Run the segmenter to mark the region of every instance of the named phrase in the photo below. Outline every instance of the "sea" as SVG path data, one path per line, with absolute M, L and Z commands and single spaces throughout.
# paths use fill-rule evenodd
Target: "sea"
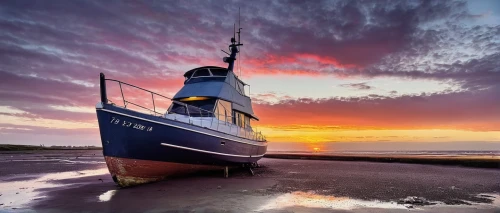
M 289 151 L 269 150 L 268 153 L 293 154 L 311 154 L 334 155 L 353 155 L 360 156 L 367 155 L 365 156 L 379 155 L 383 155 L 392 156 L 396 155 L 423 156 L 440 156 L 444 157 L 448 156 L 452 157 L 463 156 L 481 156 L 486 157 L 490 156 L 495 157 L 500 157 L 500 150 L 488 151 L 478 151 L 466 150 L 456 151 L 458 150 L 450 151 L 336 151 L 332 150 L 310 151 Z

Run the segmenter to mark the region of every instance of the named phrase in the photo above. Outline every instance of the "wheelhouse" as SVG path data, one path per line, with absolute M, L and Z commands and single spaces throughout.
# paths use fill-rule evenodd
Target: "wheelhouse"
M 251 128 L 251 120 L 257 120 L 257 119 L 245 113 L 233 109 L 231 102 L 220 99 L 215 98 L 201 97 L 195 97 L 178 100 L 180 101 L 173 102 L 168 111 L 169 114 L 179 114 L 188 116 L 193 117 L 214 117 L 222 121 L 229 122 L 243 128 Z
M 185 79 L 184 86 L 178 94 L 174 97 L 174 101 L 170 107 L 167 113 L 186 115 L 192 117 L 214 117 L 219 120 L 231 123 L 245 129 L 251 129 L 251 120 L 258 120 L 251 108 L 250 99 L 245 91 L 245 86 L 249 86 L 239 79 L 233 72 L 229 72 L 226 68 L 212 66 L 196 68 L 188 71 L 184 74 Z

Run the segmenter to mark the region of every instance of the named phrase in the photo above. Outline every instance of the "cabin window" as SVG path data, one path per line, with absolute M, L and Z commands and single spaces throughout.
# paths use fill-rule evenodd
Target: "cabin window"
M 209 99 L 199 100 L 200 99 L 196 100 L 190 101 L 185 101 L 186 104 L 197 107 L 201 108 L 205 110 L 213 111 L 216 100 L 217 99 Z M 201 97 L 199 98 L 201 99 Z
M 188 101 L 184 102 L 189 105 L 188 106 L 189 113 L 191 117 L 212 117 L 216 99 L 209 99 L 207 100 L 192 101 Z
M 190 79 L 186 82 L 184 83 L 189 84 L 190 84 L 202 82 L 224 82 L 225 78 L 217 77 L 195 77 Z
M 188 115 L 192 117 L 212 117 L 216 99 L 207 99 L 207 100 L 185 101 L 184 100 L 185 105 L 181 103 L 173 103 L 170 108 L 169 113 L 173 113 L 177 114 Z
M 188 115 L 186 106 L 178 103 L 172 103 L 172 106 L 171 104 L 169 111 L 168 109 L 169 114 L 175 114 Z
M 210 76 L 210 72 L 206 69 L 199 69 L 201 70 L 197 70 L 193 75 L 193 77 L 201 77 Z
M 245 116 L 245 128 L 251 128 L 250 121 L 250 117 L 249 116 Z
M 233 123 L 239 126 L 239 127 L 246 128 L 250 128 L 250 117 L 242 113 L 235 111 L 233 111 Z
M 213 76 L 225 76 L 223 77 L 227 76 L 228 71 L 224 69 L 210 69 L 211 72 Z
M 239 93 L 244 95 L 244 85 L 241 81 L 237 80 L 236 83 L 236 88 Z
M 241 127 L 244 127 L 245 126 L 244 121 L 244 115 L 240 113 L 236 113 L 238 114 L 238 121 L 237 125 Z
M 219 99 L 217 102 L 216 110 L 214 111 L 216 115 L 216 117 L 220 120 L 228 122 L 231 122 L 231 110 L 232 112 L 231 104 L 230 102 L 222 100 Z

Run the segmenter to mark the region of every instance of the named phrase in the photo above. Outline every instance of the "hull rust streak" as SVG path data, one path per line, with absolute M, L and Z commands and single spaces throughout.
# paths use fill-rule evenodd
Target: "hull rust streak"
M 145 183 L 159 181 L 169 177 L 174 177 L 180 175 L 184 175 L 196 172 L 203 171 L 220 170 L 222 171 L 223 167 L 211 165 L 203 165 L 189 164 L 166 162 L 131 159 L 115 157 L 110 157 L 106 156 L 105 160 L 113 180 L 123 187 L 131 186 Z

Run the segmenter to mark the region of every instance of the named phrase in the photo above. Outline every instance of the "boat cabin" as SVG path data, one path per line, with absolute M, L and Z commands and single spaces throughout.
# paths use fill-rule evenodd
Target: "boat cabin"
M 193 117 L 215 117 L 220 120 L 232 123 L 243 128 L 247 128 L 251 129 L 251 119 L 259 120 L 252 110 L 251 100 L 245 92 L 245 86 L 249 86 L 242 81 L 232 72 L 225 68 L 212 66 L 196 68 L 188 71 L 184 74 L 185 79 L 184 86 L 173 98 L 174 101 L 169 110 L 169 113 L 187 115 Z

